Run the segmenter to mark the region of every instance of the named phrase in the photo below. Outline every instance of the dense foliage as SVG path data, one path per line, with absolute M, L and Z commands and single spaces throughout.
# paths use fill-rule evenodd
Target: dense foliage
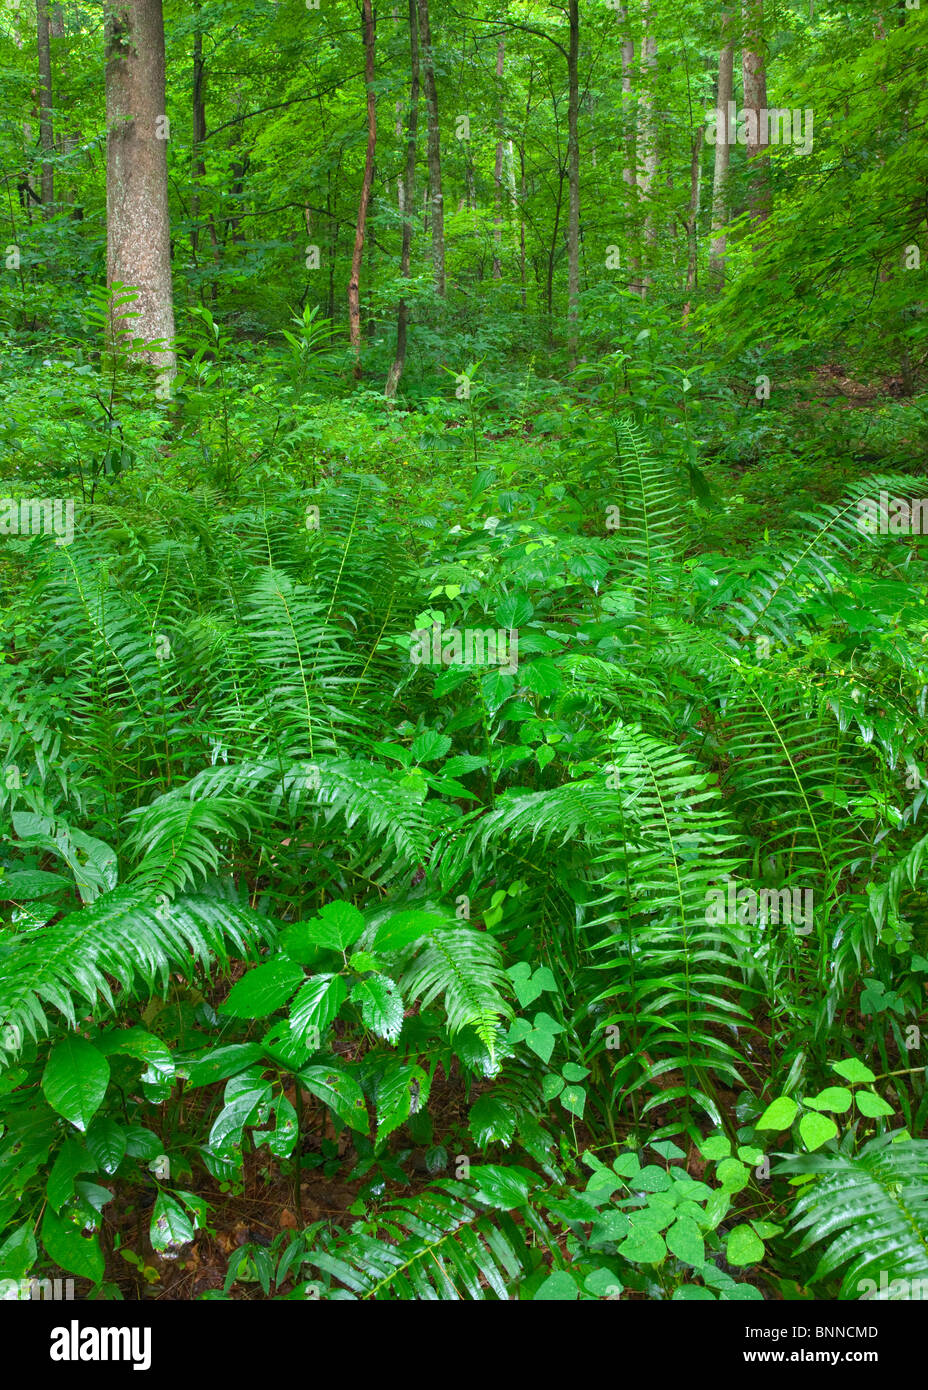
M 404 14 L 379 11 L 375 94 L 380 124 L 362 284 L 363 347 L 346 347 L 345 297 L 364 152 L 364 59 L 359 14 L 345 3 L 166 3 L 170 187 L 178 361 L 169 381 L 103 332 L 124 287 L 107 288 L 101 18 L 95 6 L 65 5 L 54 38 L 57 206 L 36 211 L 17 192 L 35 76 L 12 6 L 0 9 L 10 245 L 0 292 L 2 488 L 0 524 L 0 1279 L 67 1271 L 100 1298 L 143 1298 L 154 1285 L 185 1298 L 770 1300 L 911 1297 L 928 1279 L 928 1099 L 925 1078 L 928 553 L 918 520 L 924 482 L 923 205 L 924 12 L 901 6 L 768 5 L 765 53 L 778 106 L 815 109 L 814 149 L 777 149 L 769 162 L 770 215 L 753 217 L 746 151 L 732 147 L 725 287 L 709 283 L 710 205 L 690 207 L 690 161 L 712 197 L 712 147 L 696 137 L 714 100 L 720 16 L 698 0 L 580 13 L 582 276 L 578 298 L 567 283 L 567 15 L 554 5 L 510 3 L 466 15 L 438 0 L 431 21 L 445 179 L 446 295 L 434 287 L 431 233 L 417 218 L 409 275 L 400 273 L 409 43 Z M 656 61 L 631 104 L 620 83 L 624 24 L 657 33 Z M 209 79 L 209 138 L 191 143 L 192 45 Z M 624 181 L 628 128 L 660 154 L 651 185 Z M 401 297 L 409 317 L 409 352 L 395 398 L 385 397 Z

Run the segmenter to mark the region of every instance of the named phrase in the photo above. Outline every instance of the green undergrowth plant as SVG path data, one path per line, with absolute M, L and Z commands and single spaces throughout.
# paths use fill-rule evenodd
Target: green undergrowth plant
M 874 1075 L 852 1091 L 859 1118 L 878 1120 L 887 1104 L 917 1137 L 928 1113 L 920 1049 L 928 955 L 924 868 L 926 571 L 921 537 L 860 525 L 874 497 L 915 498 L 911 478 L 868 476 L 743 556 L 702 544 L 712 498 L 699 491 L 689 449 L 600 405 L 583 418 L 590 456 L 568 462 L 541 506 L 507 469 L 470 471 L 448 518 L 400 516 L 382 480 L 342 462 L 302 489 L 245 468 L 185 487 L 132 470 L 78 519 L 71 545 L 31 536 L 16 557 L 24 592 L 0 611 L 7 652 L 0 670 L 0 898 L 0 1273 L 17 1278 L 52 1263 L 101 1285 L 118 1255 L 107 1206 L 141 1190 L 154 1200 L 150 1243 L 175 1254 L 234 1198 L 251 1153 L 299 1197 L 301 1171 L 322 1152 L 357 1183 L 356 1228 L 321 1227 L 234 1269 L 228 1288 L 292 1293 L 296 1281 L 360 1297 L 773 1297 L 791 1195 L 764 1186 L 760 1093 L 803 1104 L 797 1132 L 825 1160 L 832 1138 L 826 1089 L 837 1033 Z M 288 432 L 296 426 L 304 338 L 294 333 L 295 372 Z M 462 1099 L 453 1122 L 434 1103 L 448 1087 Z M 415 1148 L 435 1182 L 413 1190 Z

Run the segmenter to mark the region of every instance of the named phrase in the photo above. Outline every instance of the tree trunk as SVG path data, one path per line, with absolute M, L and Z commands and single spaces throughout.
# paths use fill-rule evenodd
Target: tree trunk
M 117 313 L 111 331 L 170 344 L 174 338 L 165 119 L 165 50 L 161 0 L 106 0 L 105 21 L 107 148 L 107 283 L 135 287 L 138 298 L 127 308 L 138 316 L 127 320 Z M 142 353 L 143 358 L 170 370 L 175 364 L 171 346 Z
M 644 34 L 641 53 L 641 71 L 642 89 L 639 110 L 638 136 L 639 156 L 637 172 L 638 191 L 643 202 L 647 204 L 651 197 L 658 164 L 653 94 L 650 85 L 657 62 L 657 42 L 650 30 L 650 0 L 644 0 L 643 9 Z M 645 266 L 653 259 L 653 252 L 657 239 L 657 225 L 653 208 L 647 207 L 644 226 Z M 650 277 L 646 272 L 640 283 L 640 293 L 643 299 L 650 283 Z
M 194 266 L 198 265 L 201 202 L 200 185 L 206 172 L 201 146 L 206 138 L 206 73 L 202 50 L 202 32 L 200 28 L 200 6 L 197 2 L 195 9 L 197 27 L 194 36 L 193 65 L 192 122 L 191 175 L 192 188 L 190 201 L 191 247 Z M 210 239 L 214 264 L 218 264 L 219 258 L 218 238 L 212 213 L 208 220 Z M 218 290 L 217 280 L 213 278 L 210 286 L 212 303 L 216 301 Z
M 718 71 L 716 137 L 714 161 L 712 214 L 712 239 L 710 245 L 710 281 L 714 288 L 721 288 L 725 277 L 726 236 L 720 231 L 728 222 L 727 183 L 730 160 L 730 146 L 728 140 L 728 105 L 733 95 L 733 42 L 725 42 L 720 54 Z M 724 42 L 730 17 L 725 15 L 722 21 L 722 34 Z
M 401 275 L 404 280 L 409 277 L 415 193 L 415 175 L 420 77 L 418 42 L 417 0 L 409 0 L 410 72 L 410 101 L 407 122 L 407 144 L 405 174 L 401 189 L 401 208 L 403 215 L 401 258 Z M 393 399 L 404 369 L 407 343 L 408 307 L 404 294 L 398 308 L 396 353 L 385 384 L 385 397 Z
M 504 71 L 505 49 L 505 39 L 501 37 L 497 52 L 496 71 L 498 100 L 497 117 L 497 139 L 494 170 L 495 202 L 494 221 L 494 251 L 492 275 L 495 280 L 501 279 L 502 273 L 500 256 L 502 233 L 502 208 L 503 196 L 502 183 L 504 147 L 503 90 L 502 80 Z
M 365 77 L 367 92 L 367 139 L 365 164 L 355 236 L 348 292 L 349 332 L 351 345 L 355 356 L 354 374 L 357 379 L 361 374 L 360 355 L 361 335 L 359 286 L 369 200 L 373 175 L 373 168 L 376 139 L 376 100 L 373 86 L 374 76 L 375 39 L 372 0 L 363 0 L 363 21 L 365 60 Z
M 700 204 L 700 186 L 701 155 L 705 132 L 705 126 L 700 126 L 692 143 L 691 152 L 690 195 L 686 227 L 688 254 L 686 281 L 687 300 L 684 306 L 683 323 L 687 322 L 691 308 L 689 297 L 696 287 L 698 275 L 698 249 L 697 226 Z
M 429 0 L 418 0 L 419 31 L 422 47 L 422 60 L 428 131 L 427 152 L 429 179 L 429 201 L 431 216 L 433 274 L 435 290 L 439 297 L 444 298 L 446 290 L 444 227 L 438 104 L 433 61 L 429 14 Z
M 37 0 L 37 41 L 40 84 L 40 143 L 43 155 L 41 170 L 41 196 L 46 218 L 53 213 L 54 191 L 54 181 L 53 166 L 48 157 L 53 151 L 52 80 L 50 46 L 50 29 L 48 0 Z
M 568 352 L 570 367 L 576 366 L 578 344 L 579 286 L 580 203 L 579 179 L 580 175 L 579 138 L 579 0 L 569 0 L 568 101 L 568 140 L 567 144 L 568 178 Z
M 635 137 L 635 123 L 632 119 L 634 54 L 634 40 L 627 32 L 628 18 L 627 7 L 623 6 L 617 15 L 623 31 L 621 54 L 622 76 L 622 108 L 623 118 L 621 135 L 623 160 L 622 177 L 627 193 L 628 210 L 626 243 L 629 268 L 629 289 L 640 294 L 640 258 L 637 252 L 637 209 L 638 195 L 636 174 Z
M 765 62 L 763 52 L 763 0 L 743 0 L 744 31 L 742 61 L 745 117 L 747 125 L 747 157 L 753 170 L 750 183 L 749 206 L 753 220 L 762 221 L 769 215 L 769 199 L 767 157 L 769 134 L 766 111 L 767 101 Z

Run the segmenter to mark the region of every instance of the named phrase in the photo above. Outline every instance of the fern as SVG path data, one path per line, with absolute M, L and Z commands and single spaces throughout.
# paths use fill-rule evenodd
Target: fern
M 843 1153 L 809 1157 L 780 1164 L 780 1171 L 816 1175 L 795 1204 L 792 1222 L 793 1235 L 803 1234 L 800 1252 L 826 1244 L 811 1280 L 825 1280 L 843 1270 L 840 1294 L 841 1298 L 886 1297 L 886 1281 L 903 1280 L 924 1289 L 928 1280 L 928 1140 L 894 1140 L 890 1134 L 869 1141 L 853 1156 Z M 872 1289 L 863 1288 L 868 1280 Z

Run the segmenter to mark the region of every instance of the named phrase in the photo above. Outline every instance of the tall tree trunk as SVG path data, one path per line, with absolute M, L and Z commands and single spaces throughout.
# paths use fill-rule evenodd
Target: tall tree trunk
M 433 273 L 436 294 L 443 299 L 446 291 L 444 226 L 439 119 L 429 15 L 429 0 L 418 0 L 419 31 L 422 48 L 422 62 L 428 129 L 427 154 L 429 178 L 429 202 L 431 218 Z
M 767 105 L 766 76 L 763 48 L 763 0 L 743 0 L 743 17 L 744 27 L 742 61 L 745 115 L 747 126 L 747 156 L 752 168 L 749 199 L 750 214 L 756 221 L 763 221 L 769 214 L 769 198 L 767 156 L 769 133 L 766 111 Z
M 53 166 L 49 159 L 54 147 L 52 104 L 52 83 L 48 0 L 37 0 L 37 42 L 40 83 L 40 143 L 43 155 L 41 170 L 41 196 L 46 218 L 53 213 L 54 191 L 54 181 Z
M 654 112 L 654 96 L 650 86 L 657 63 L 657 40 L 651 32 L 650 0 L 644 0 L 643 7 L 644 35 L 641 50 L 641 98 L 639 106 L 637 183 L 640 197 L 646 206 L 651 197 L 658 165 L 657 140 Z M 657 240 L 657 223 L 653 208 L 646 207 L 644 230 L 645 266 L 653 260 L 653 253 Z M 640 283 L 640 295 L 645 297 L 651 278 L 646 272 Z
M 404 281 L 409 277 L 415 193 L 416 141 L 417 137 L 420 76 L 418 40 L 417 0 L 409 0 L 410 69 L 411 74 L 409 108 L 407 123 L 407 143 L 405 173 L 401 189 L 401 206 L 403 221 L 400 273 Z M 403 293 L 398 308 L 396 353 L 385 384 L 385 397 L 393 399 L 404 369 L 407 344 L 408 306 Z
M 640 258 L 637 252 L 637 237 L 638 233 L 637 214 L 638 192 L 636 175 L 635 134 L 635 123 L 632 119 L 634 54 L 634 40 L 628 32 L 628 8 L 624 6 L 617 12 L 623 35 L 621 53 L 622 81 L 622 177 L 627 193 L 628 210 L 626 243 L 629 268 L 629 289 L 640 294 Z
M 727 180 L 730 164 L 730 146 L 728 140 L 728 106 L 733 94 L 733 66 L 734 46 L 728 37 L 727 29 L 732 16 L 723 14 L 722 25 L 723 46 L 720 54 L 718 71 L 716 137 L 714 160 L 712 214 L 712 239 L 710 245 L 710 281 L 714 288 L 721 288 L 725 277 L 726 236 L 720 231 L 728 222 Z
M 354 375 L 358 378 L 361 374 L 360 354 L 361 336 L 360 313 L 360 277 L 366 227 L 366 221 L 372 181 L 376 135 L 376 99 L 373 85 L 374 76 L 375 40 L 372 0 L 363 0 L 363 21 L 365 60 L 365 77 L 367 92 L 367 139 L 365 165 L 361 191 L 348 290 L 349 332 L 351 345 L 355 355 Z
M 165 50 L 161 0 L 106 0 L 105 22 L 107 149 L 107 284 L 120 283 L 138 290 L 138 297 L 128 308 L 138 316 L 127 321 L 117 314 L 112 331 L 170 343 L 174 338 L 165 119 Z M 166 368 L 174 368 L 174 352 L 167 348 L 144 353 L 144 358 Z
M 191 227 L 191 246 L 194 264 L 198 265 L 201 201 L 200 186 L 206 172 L 202 149 L 207 134 L 205 105 L 206 95 L 206 72 L 202 49 L 202 32 L 200 27 L 200 4 L 196 2 L 193 59 L 191 185 L 190 213 Z M 214 265 L 219 261 L 218 239 L 214 220 L 211 213 L 208 220 L 210 240 Z M 216 301 L 218 290 L 217 280 L 213 278 L 210 285 L 212 303 Z
M 502 274 L 500 253 L 502 234 L 502 207 L 503 197 L 502 182 L 504 150 L 503 89 L 502 81 L 504 71 L 505 49 L 505 39 L 501 37 L 497 51 L 496 71 L 497 87 L 497 139 L 494 170 L 494 192 L 495 196 L 493 278 L 499 280 Z
M 241 227 L 241 216 L 243 200 L 245 174 L 248 166 L 249 156 L 247 149 L 239 154 L 239 148 L 244 142 L 244 99 L 243 90 L 240 85 L 235 95 L 236 117 L 229 133 L 229 150 L 236 152 L 230 163 L 230 199 L 232 210 L 226 221 L 224 244 L 228 242 L 230 235 L 233 243 L 240 243 L 245 239 Z
M 692 142 L 691 150 L 690 195 L 686 227 L 688 258 L 685 289 L 687 297 L 683 312 L 683 323 L 687 322 L 691 308 L 689 297 L 696 287 L 698 276 L 698 249 L 697 226 L 700 204 L 700 187 L 701 155 L 705 134 L 705 127 L 700 125 Z
M 576 364 L 578 345 L 580 222 L 579 89 L 579 39 L 580 33 L 579 0 L 569 0 L 568 99 L 568 140 L 567 144 L 569 208 L 568 215 L 568 355 L 571 368 Z

